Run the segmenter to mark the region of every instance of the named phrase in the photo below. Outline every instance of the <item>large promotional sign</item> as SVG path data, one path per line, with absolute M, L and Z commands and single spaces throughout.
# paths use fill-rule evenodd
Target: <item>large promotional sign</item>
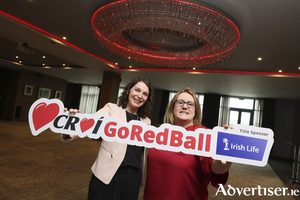
M 94 114 L 84 114 L 78 113 L 74 114 L 64 111 L 64 105 L 59 99 L 38 99 L 31 107 L 28 114 L 29 124 L 32 134 L 36 136 L 45 130 L 49 128 L 56 133 L 72 135 L 78 135 L 80 138 L 87 137 L 94 139 L 102 138 L 107 141 L 123 143 L 151 148 L 154 148 L 176 152 L 180 151 L 184 153 L 202 156 L 211 157 L 215 159 L 258 166 L 265 166 L 267 162 L 273 142 L 273 131 L 270 129 L 251 126 L 237 125 L 232 129 L 226 129 L 222 127 L 215 127 L 213 130 L 200 128 L 193 131 L 188 131 L 182 127 L 163 123 L 160 127 L 148 126 L 141 121 L 133 120 L 129 122 L 123 122 L 117 118 L 109 117 L 106 113 Z

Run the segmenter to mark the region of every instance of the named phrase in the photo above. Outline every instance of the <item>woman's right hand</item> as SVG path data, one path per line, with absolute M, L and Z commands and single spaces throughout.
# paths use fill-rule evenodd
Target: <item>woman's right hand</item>
M 61 141 L 65 142 L 69 142 L 73 140 L 75 137 L 73 135 L 61 134 Z M 80 110 L 74 109 L 71 108 L 69 111 L 69 113 L 75 114 L 77 113 L 81 113 L 81 112 Z M 64 108 L 65 113 L 67 110 L 68 112 L 67 108 Z
M 61 141 L 64 142 L 69 142 L 73 140 L 74 138 L 74 136 L 73 135 L 61 134 Z
M 72 107 L 69 111 L 69 113 L 74 113 L 72 114 L 81 113 L 81 111 L 77 109 L 72 109 Z M 64 111 L 68 111 L 67 108 L 64 108 Z

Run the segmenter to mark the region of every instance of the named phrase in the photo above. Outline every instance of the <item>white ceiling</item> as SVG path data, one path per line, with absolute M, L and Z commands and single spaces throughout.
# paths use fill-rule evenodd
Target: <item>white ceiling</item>
M 221 70 L 225 73 L 215 72 L 205 73 L 201 72 L 159 71 L 140 70 L 134 71 L 115 69 L 101 59 L 103 59 L 110 63 L 118 62 L 120 66 L 142 67 L 148 64 L 132 61 L 113 54 L 100 46 L 93 37 L 91 23 L 91 16 L 99 7 L 103 0 L 53 0 L 49 1 L 27 0 L 10 0 L 8 1 L 0 1 L 0 11 L 13 16 L 52 35 L 49 36 L 0 13 L 0 66 L 16 69 L 22 68 L 65 79 L 74 83 L 101 85 L 103 73 L 106 69 L 121 74 L 121 86 L 123 86 L 133 78 L 143 76 L 149 78 L 155 88 L 176 91 L 185 87 L 190 87 L 200 93 L 212 93 L 242 97 L 269 98 L 300 100 L 300 55 L 300 16 L 299 12 L 300 6 L 300 1 L 296 0 L 203 0 L 231 15 L 237 23 L 241 33 L 241 39 L 233 56 L 224 63 L 203 67 L 202 70 Z M 15 57 L 17 54 L 32 64 L 42 62 L 39 55 L 46 55 L 46 63 L 58 64 L 65 63 L 71 66 L 78 66 L 85 67 L 69 70 L 58 68 L 45 69 L 40 66 L 19 65 Z M 26 43 L 36 51 L 36 55 L 23 54 L 15 49 L 19 42 Z M 58 38 L 67 37 L 67 42 L 81 49 L 82 51 L 53 39 L 53 35 Z M 251 72 L 255 73 L 229 73 L 228 71 Z M 262 61 L 258 61 L 257 57 L 262 57 Z M 282 73 L 277 72 L 282 69 Z

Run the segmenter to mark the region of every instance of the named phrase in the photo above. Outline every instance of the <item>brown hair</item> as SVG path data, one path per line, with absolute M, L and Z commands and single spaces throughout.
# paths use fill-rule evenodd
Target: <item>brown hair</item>
M 201 109 L 199 101 L 195 93 L 192 89 L 188 88 L 186 88 L 177 92 L 176 94 L 171 101 L 170 104 L 167 109 L 164 118 L 164 123 L 168 123 L 174 125 L 175 125 L 175 119 L 173 109 L 174 111 L 175 102 L 178 98 L 178 96 L 182 93 L 186 93 L 190 94 L 193 98 L 195 103 L 195 115 L 193 119 L 193 124 L 196 125 L 201 125 Z
M 137 84 L 139 82 L 143 82 L 147 86 L 149 90 L 149 94 L 147 100 L 143 106 L 139 108 L 137 114 L 141 117 L 143 118 L 150 114 L 150 113 L 152 106 L 154 97 L 154 93 L 150 80 L 149 80 L 146 78 L 135 78 L 129 83 L 128 83 L 124 89 L 124 90 L 119 98 L 119 101 L 118 106 L 122 106 L 122 108 L 126 108 L 128 102 L 128 98 L 131 88 Z

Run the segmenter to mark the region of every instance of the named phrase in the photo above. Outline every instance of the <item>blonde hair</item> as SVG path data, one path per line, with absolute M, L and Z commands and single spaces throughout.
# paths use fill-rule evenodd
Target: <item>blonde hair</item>
M 186 93 L 190 94 L 193 98 L 195 103 L 195 115 L 193 119 L 193 124 L 196 125 L 201 125 L 201 110 L 199 101 L 194 91 L 190 88 L 186 88 L 177 92 L 176 94 L 171 101 L 168 107 L 164 116 L 164 123 L 168 123 L 174 125 L 175 125 L 175 119 L 173 109 L 174 111 L 175 102 L 178 98 L 178 96 L 182 93 Z

